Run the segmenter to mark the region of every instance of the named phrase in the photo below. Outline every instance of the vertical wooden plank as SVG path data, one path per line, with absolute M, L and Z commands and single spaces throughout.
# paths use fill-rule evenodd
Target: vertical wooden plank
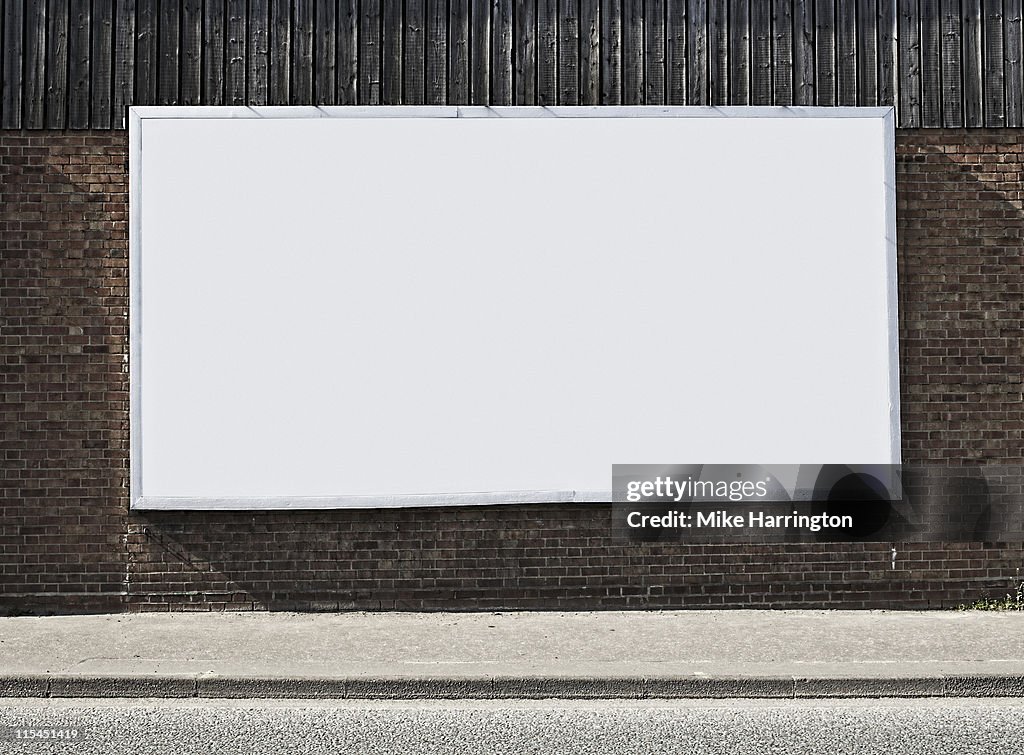
M 425 86 L 425 100 L 426 104 L 443 105 L 447 103 L 448 29 L 448 8 L 446 0 L 428 0 L 427 5 Z
M 730 94 L 729 90 L 730 80 L 729 41 L 730 34 L 729 23 L 728 0 L 708 0 L 708 37 L 710 105 L 727 105 L 730 101 Z
M 224 0 L 205 0 L 203 34 L 204 41 L 202 66 L 203 70 L 203 103 L 209 105 L 224 105 L 225 62 L 224 58 L 225 42 L 225 9 Z
M 526 88 L 522 88 L 521 104 L 555 105 L 558 101 L 558 79 L 559 9 L 558 0 L 537 0 L 536 30 L 535 28 L 536 44 L 531 49 L 536 54 L 536 88 L 533 93 Z M 518 14 L 525 16 L 533 4 L 529 0 L 517 4 Z M 532 30 L 532 25 L 527 23 L 523 25 L 524 35 Z M 523 75 L 529 79 L 529 70 L 524 67 Z M 517 38 L 517 45 L 522 47 L 521 41 Z M 525 60 L 529 61 L 530 55 L 526 54 Z
M 940 49 L 940 17 L 937 0 L 919 0 L 921 60 L 921 127 L 941 127 L 941 72 Z
M 835 0 L 816 0 L 815 9 L 815 83 L 816 105 L 821 106 L 834 106 L 836 102 L 836 43 L 835 20 Z
M 291 0 L 272 0 L 271 11 L 269 51 L 269 105 L 287 105 L 290 101 L 291 51 Z
M 772 104 L 773 96 L 772 22 L 771 14 L 772 0 L 756 0 L 750 6 L 750 104 L 763 106 Z
M 878 54 L 877 5 L 876 0 L 857 0 L 856 17 L 856 29 L 857 39 L 856 43 L 857 87 L 857 104 L 861 106 L 878 106 Z
M 750 20 L 748 0 L 730 0 L 728 28 L 729 105 L 750 105 Z
M 600 0 L 581 0 L 580 13 L 580 95 L 581 103 L 585 105 L 595 105 L 600 103 L 601 83 L 601 13 Z
M 246 0 L 228 0 L 227 10 L 228 14 L 226 36 L 226 87 L 225 98 L 228 105 L 247 105 L 246 79 L 247 69 L 246 57 L 247 29 Z
M 136 79 L 134 97 L 134 105 L 154 105 L 158 103 L 158 55 L 157 32 L 158 4 L 157 0 L 140 0 L 137 4 L 136 23 L 135 64 Z M 211 4 L 213 0 L 206 0 Z
M 3 71 L 3 89 L 0 105 L 2 112 L 0 116 L 0 127 L 7 129 L 17 129 L 22 127 L 23 69 L 24 0 L 7 0 L 4 4 L 2 65 Z
M 836 0 L 836 51 L 837 69 L 836 73 L 837 89 L 837 97 L 836 104 L 840 106 L 856 106 L 858 97 L 857 64 L 857 9 L 856 0 Z
M 425 93 L 425 67 L 426 57 L 425 36 L 426 14 L 425 0 L 405 0 L 403 74 L 403 103 L 412 105 L 423 104 Z
M 557 59 L 558 63 L 558 104 L 567 105 L 579 105 L 580 41 L 580 16 L 578 0 L 559 0 L 558 41 Z
M 359 38 L 360 50 L 358 95 L 360 104 L 374 105 L 382 103 L 382 71 L 381 30 L 382 9 L 379 0 L 360 0 L 360 23 Z
M 256 106 L 269 104 L 270 51 L 269 47 L 270 29 L 270 10 L 268 0 L 249 0 L 246 84 L 246 104 Z
M 622 5 L 621 39 L 622 71 L 622 88 L 621 103 L 628 105 L 642 104 L 645 85 L 643 80 L 644 62 L 644 47 L 643 43 L 644 31 L 643 0 L 623 0 Z
M 514 43 L 514 104 L 529 105 L 538 104 L 538 74 L 541 63 L 538 59 L 539 14 L 547 12 L 549 16 L 551 0 L 520 0 L 516 5 Z M 548 97 L 554 94 L 554 84 L 555 72 L 551 66 L 545 71 Z M 552 104 L 550 99 L 542 104 Z M 538 9 L 538 3 L 544 7 Z
M 314 0 L 293 0 L 292 15 L 292 39 L 291 101 L 292 105 L 313 105 L 313 68 Z
M 179 100 L 183 105 L 197 105 L 202 103 L 202 0 L 182 0 L 180 81 Z
M 1004 51 L 1006 86 L 1006 127 L 1021 127 L 1024 123 L 1022 108 L 1024 104 L 1024 69 L 1022 69 L 1022 0 L 1004 0 Z
M 178 105 L 179 64 L 180 60 L 179 39 L 179 29 L 181 9 L 181 0 L 160 0 L 157 24 L 158 33 L 157 102 L 161 105 Z
M 666 103 L 666 0 L 646 0 L 643 12 L 645 20 L 644 27 L 644 82 L 645 90 L 644 103 L 650 105 L 661 105 Z M 683 60 L 685 63 L 685 50 L 683 50 Z M 681 4 L 685 7 L 685 2 Z
M 902 127 L 915 128 L 921 126 L 920 46 L 918 7 L 917 0 L 899 0 L 898 9 L 898 59 L 899 81 L 898 104 L 898 125 Z
M 965 117 L 965 126 L 970 127 L 979 127 L 983 126 L 982 87 L 983 72 L 982 55 L 982 23 L 981 0 L 962 0 L 962 49 L 963 93 Z
M 449 42 L 448 65 L 448 104 L 470 104 L 470 0 L 449 0 Z
M 90 117 L 90 58 L 91 12 L 89 0 L 71 0 L 70 10 L 69 53 L 70 68 L 69 73 L 69 129 L 84 129 L 89 127 Z
M 492 15 L 492 62 L 491 103 L 497 105 L 512 105 L 512 37 L 513 33 L 512 0 L 494 0 Z
M 337 104 L 350 105 L 358 104 L 358 95 L 359 51 L 358 45 L 359 5 L 358 0 L 339 0 L 337 42 Z
M 93 128 L 108 129 L 112 127 L 112 80 L 114 0 L 93 0 L 92 10 L 91 93 L 91 116 L 90 121 Z
M 68 0 L 48 0 L 48 28 L 47 45 L 45 123 L 47 128 L 64 129 L 67 125 L 68 24 L 69 20 Z M 133 73 L 131 66 L 134 55 L 134 9 L 130 7 L 128 13 L 119 13 L 119 23 L 116 52 L 119 60 L 124 61 L 124 47 L 128 50 L 127 71 L 121 69 L 119 82 L 124 98 L 116 109 L 119 123 L 127 104 L 131 103 L 134 84 Z M 115 99 L 119 96 L 115 88 Z
M 116 5 L 116 24 L 114 40 L 113 86 L 112 99 L 113 122 L 114 128 L 125 128 L 127 124 L 127 108 L 134 103 L 135 21 L 135 3 L 123 2 L 118 1 Z M 66 2 L 61 0 L 65 13 L 65 29 L 66 27 Z M 63 118 L 60 126 L 47 124 L 48 126 L 58 128 L 63 127 Z
M 383 0 L 382 9 L 382 104 L 395 105 L 402 103 L 403 10 L 403 0 Z
M 313 104 L 322 105 L 334 105 L 336 101 L 337 22 L 336 13 L 338 0 L 315 0 L 315 14 L 313 48 Z
M 815 73 L 815 31 L 814 2 L 810 0 L 793 0 L 793 52 L 794 82 L 793 98 L 796 105 L 809 106 L 815 103 L 816 82 Z
M 665 75 L 666 103 L 672 105 L 682 105 L 688 102 L 688 77 L 701 74 L 690 69 L 694 40 L 687 40 L 687 28 L 691 21 L 690 14 L 691 6 L 697 4 L 689 0 L 682 2 L 668 0 L 665 9 Z M 704 51 L 706 57 L 706 47 Z
M 46 36 L 47 24 L 46 13 L 46 0 L 26 0 L 24 14 L 25 31 L 24 42 L 23 88 L 24 92 L 23 128 L 38 129 L 44 126 Z
M 602 0 L 600 11 L 601 39 L 600 43 L 601 57 L 601 104 L 610 105 L 617 105 L 622 103 L 622 13 L 621 0 Z
M 772 34 L 772 52 L 773 86 L 772 105 L 794 105 L 794 78 L 793 59 L 794 45 L 793 4 L 792 0 L 774 0 L 773 5 Z
M 469 65 L 470 69 L 470 100 L 472 104 L 489 104 L 490 98 L 491 10 L 490 0 L 471 0 L 470 55 Z
M 895 0 L 878 0 L 878 87 L 878 101 L 880 105 L 889 106 L 896 106 L 896 73 L 895 58 L 897 18 Z
M 710 68 L 708 38 L 708 4 L 706 0 L 687 0 L 687 12 L 685 24 L 687 39 L 687 51 L 685 75 L 686 98 L 684 104 L 699 105 L 706 105 L 710 103 Z M 672 2 L 672 8 L 680 7 L 680 3 Z
M 942 122 L 944 127 L 960 127 L 964 125 L 963 95 L 962 86 L 962 40 L 960 0 L 940 0 L 941 24 L 941 41 L 940 45 L 942 96 Z
M 983 81 L 983 120 L 986 127 L 1002 127 L 1006 122 L 1005 101 L 1004 47 L 1003 28 L 1003 0 L 983 0 L 983 38 L 984 42 L 983 59 L 984 72 Z

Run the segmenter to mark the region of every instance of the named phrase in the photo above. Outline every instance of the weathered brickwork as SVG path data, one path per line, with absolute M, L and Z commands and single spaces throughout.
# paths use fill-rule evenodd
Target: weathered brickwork
M 122 132 L 0 132 L 0 591 L 0 612 L 38 611 L 210 609 L 411 610 L 756 607 L 922 608 L 947 606 L 1006 591 L 1024 563 L 1024 545 L 994 543 L 741 545 L 619 544 L 611 540 L 610 506 L 564 505 L 368 511 L 130 514 L 128 510 L 126 135 Z M 902 130 L 897 141 L 902 402 L 904 462 L 944 464 L 1023 464 L 1021 256 L 1024 224 L 1024 130 Z

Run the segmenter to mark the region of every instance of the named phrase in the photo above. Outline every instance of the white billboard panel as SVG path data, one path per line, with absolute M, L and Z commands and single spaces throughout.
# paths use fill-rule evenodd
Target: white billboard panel
M 797 464 L 890 464 L 899 462 L 892 109 L 738 108 L 142 108 L 133 108 L 130 127 L 132 504 L 148 508 L 231 508 L 419 505 L 611 499 L 612 463 Z

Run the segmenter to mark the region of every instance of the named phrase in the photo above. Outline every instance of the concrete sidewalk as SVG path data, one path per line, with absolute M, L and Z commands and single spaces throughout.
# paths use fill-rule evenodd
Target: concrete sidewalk
M 343 614 L 221 613 L 138 614 L 0 618 L 0 697 L 96 697 L 613 698 L 1024 696 L 1024 612 L 695 611 L 691 612 L 453 613 L 347 613 Z

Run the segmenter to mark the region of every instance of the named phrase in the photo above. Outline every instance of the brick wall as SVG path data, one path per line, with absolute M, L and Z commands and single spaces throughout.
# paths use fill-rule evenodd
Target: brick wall
M 1004 594 L 1024 563 L 1024 545 L 987 543 L 911 544 L 898 543 L 694 545 L 674 543 L 619 544 L 611 541 L 611 506 L 567 505 L 365 511 L 129 514 L 127 498 L 126 245 L 126 135 L 122 132 L 0 132 L 0 599 L 0 611 L 223 609 L 378 609 L 775 607 L 914 608 L 949 606 L 981 596 Z M 897 153 L 904 462 L 942 464 L 1022 464 L 1021 254 L 1024 189 L 1024 130 L 909 130 L 898 133 Z

